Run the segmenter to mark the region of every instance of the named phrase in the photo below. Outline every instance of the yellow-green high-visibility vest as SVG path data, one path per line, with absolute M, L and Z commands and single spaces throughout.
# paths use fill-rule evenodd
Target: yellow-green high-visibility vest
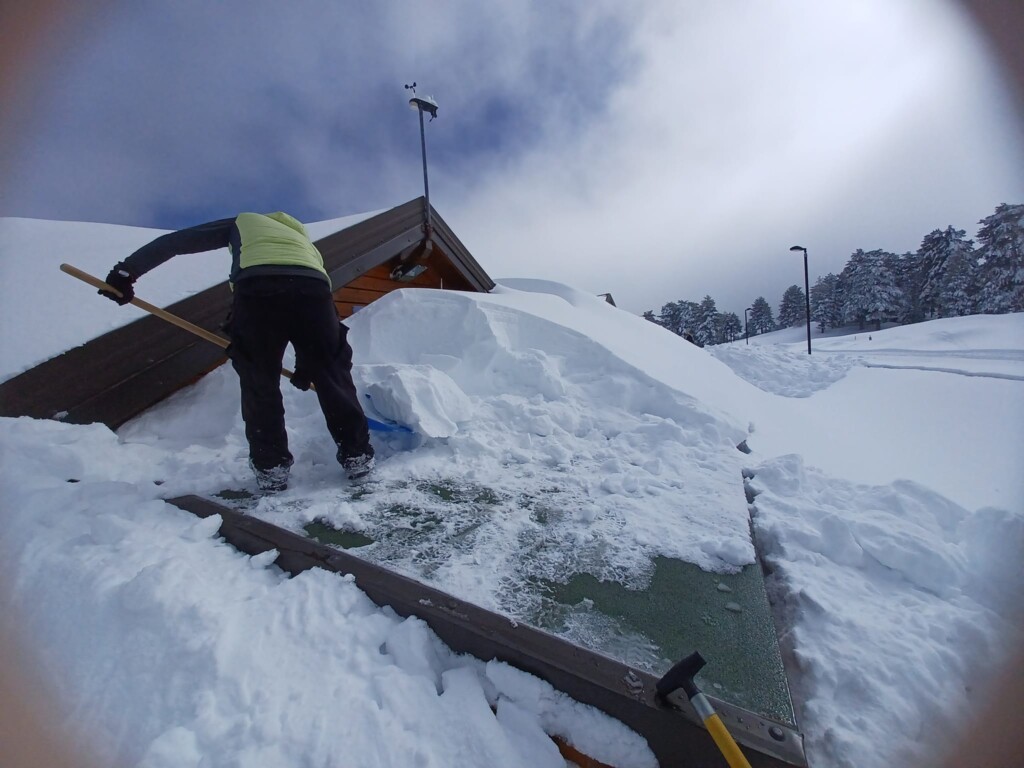
M 241 270 L 257 266 L 291 266 L 315 269 L 327 276 L 322 256 L 310 239 L 303 224 L 288 214 L 280 212 L 266 214 L 242 213 L 235 218 L 240 238 L 240 252 L 238 256 L 238 265 Z

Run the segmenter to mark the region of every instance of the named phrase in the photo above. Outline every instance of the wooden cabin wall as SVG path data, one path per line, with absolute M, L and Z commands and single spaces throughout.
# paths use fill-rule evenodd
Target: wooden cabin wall
M 456 268 L 440 252 L 436 251 L 422 263 L 428 267 L 426 271 L 410 281 L 402 282 L 390 279 L 391 272 L 398 263 L 397 257 L 371 269 L 334 291 L 334 301 L 339 314 L 342 319 L 348 318 L 356 311 L 394 290 L 405 288 L 442 288 L 454 290 L 476 290 Z

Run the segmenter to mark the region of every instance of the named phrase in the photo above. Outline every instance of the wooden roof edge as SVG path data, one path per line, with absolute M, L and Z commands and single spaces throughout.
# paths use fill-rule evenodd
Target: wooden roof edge
M 364 273 L 396 256 L 408 247 L 422 240 L 422 232 L 420 226 L 416 225 L 394 233 L 392 237 L 366 250 L 360 250 L 339 260 L 329 259 L 325 256 L 325 267 L 335 289 L 342 287 Z
M 347 282 L 367 270 L 399 254 L 403 249 L 421 240 L 424 234 L 424 197 L 420 196 L 344 229 L 321 238 L 315 243 L 324 257 L 326 267 L 335 285 Z M 431 205 L 431 216 L 436 244 L 471 285 L 484 293 L 494 289 L 495 282 L 471 254 L 440 214 Z
M 411 200 L 363 220 L 353 225 L 324 236 L 315 241 L 315 245 L 322 253 L 342 250 L 354 243 L 365 241 L 368 246 L 367 250 L 380 245 L 392 238 L 396 233 L 420 224 L 422 220 L 422 198 Z
M 474 285 L 484 292 L 490 292 L 496 284 L 440 215 L 436 211 L 431 205 L 431 217 L 434 228 L 435 235 L 444 248 L 446 253 L 452 261 Z M 421 196 L 418 200 L 422 206 L 425 199 Z

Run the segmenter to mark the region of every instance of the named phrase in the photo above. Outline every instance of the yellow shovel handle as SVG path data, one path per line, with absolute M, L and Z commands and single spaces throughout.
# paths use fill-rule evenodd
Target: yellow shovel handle
M 741 751 L 717 713 L 714 713 L 703 722 L 731 768 L 751 768 L 750 764 Z

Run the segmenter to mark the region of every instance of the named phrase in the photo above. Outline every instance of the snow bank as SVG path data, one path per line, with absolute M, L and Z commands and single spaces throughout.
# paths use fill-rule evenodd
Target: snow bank
M 791 630 L 783 634 L 783 650 L 795 667 L 792 679 L 794 697 L 802 703 L 802 721 L 816 723 L 810 742 L 818 765 L 838 766 L 889 765 L 926 765 L 963 734 L 963 715 L 983 703 L 999 664 L 1019 643 L 1024 609 L 1018 597 L 1024 582 L 1024 515 L 988 508 L 971 512 L 915 482 L 902 482 L 887 486 L 854 485 L 810 468 L 796 455 L 777 458 L 754 468 L 749 484 L 755 496 L 754 527 L 771 572 L 768 585 L 777 610 Z

